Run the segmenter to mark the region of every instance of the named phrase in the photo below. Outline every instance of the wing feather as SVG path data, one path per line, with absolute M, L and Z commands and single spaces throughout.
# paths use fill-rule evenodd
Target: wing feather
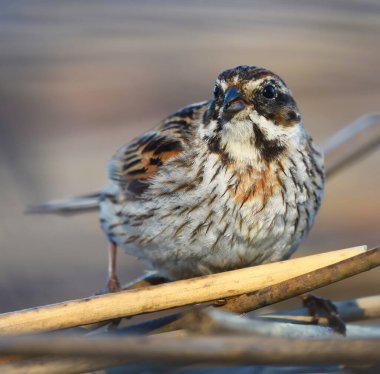
M 170 116 L 154 129 L 146 133 L 119 149 L 110 161 L 108 166 L 109 178 L 120 185 L 122 189 L 131 194 L 136 196 L 140 195 L 149 187 L 151 178 L 157 174 L 160 168 L 173 158 L 183 153 L 187 148 L 191 146 L 191 141 L 194 135 L 199 122 L 200 117 L 206 108 L 207 102 L 202 102 L 184 108 Z

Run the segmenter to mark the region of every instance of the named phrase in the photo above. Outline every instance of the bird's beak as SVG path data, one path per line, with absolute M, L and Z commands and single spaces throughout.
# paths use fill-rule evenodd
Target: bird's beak
M 234 114 L 242 110 L 246 107 L 246 103 L 239 92 L 235 86 L 233 86 L 227 90 L 226 93 L 223 104 L 224 111 L 228 113 L 229 114 Z

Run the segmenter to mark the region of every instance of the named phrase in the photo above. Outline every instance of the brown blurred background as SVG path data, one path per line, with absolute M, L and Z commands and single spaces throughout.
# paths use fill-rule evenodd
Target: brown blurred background
M 181 106 L 212 97 L 213 80 L 221 70 L 240 64 L 261 65 L 277 72 L 293 90 L 308 129 L 320 143 L 337 130 L 364 113 L 380 110 L 380 4 L 378 0 L 358 1 L 201 1 L 62 1 L 3 1 L 0 7 L 0 312 L 55 302 L 86 296 L 104 286 L 107 259 L 106 244 L 95 213 L 68 218 L 52 216 L 27 216 L 22 213 L 26 206 L 50 199 L 96 191 L 107 183 L 105 170 L 107 161 L 116 149 Z M 380 155 L 379 151 L 328 181 L 322 209 L 310 236 L 296 255 L 362 244 L 378 245 L 380 241 L 379 229 Z M 340 299 L 379 292 L 379 271 L 373 271 L 327 288 L 322 294 Z M 119 271 L 122 281 L 128 281 L 142 272 L 143 266 L 134 258 L 121 254 L 119 258 Z

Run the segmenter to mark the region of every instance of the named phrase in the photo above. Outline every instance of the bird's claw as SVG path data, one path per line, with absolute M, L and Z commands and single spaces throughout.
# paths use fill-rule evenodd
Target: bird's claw
M 117 277 L 113 277 L 108 279 L 107 284 L 105 288 L 97 291 L 93 294 L 96 296 L 103 295 L 109 293 L 114 293 L 122 290 L 122 288 Z
M 110 278 L 109 278 L 107 282 L 107 288 L 109 293 L 112 293 L 117 292 L 122 290 L 120 283 L 117 277 L 115 276 Z
M 333 302 L 327 299 L 311 294 L 306 294 L 302 296 L 303 305 L 308 309 L 314 323 L 318 324 L 321 317 L 325 317 L 328 321 L 328 325 L 340 334 L 345 335 L 346 333 L 346 327 L 345 323 L 340 316 L 338 311 L 336 307 Z

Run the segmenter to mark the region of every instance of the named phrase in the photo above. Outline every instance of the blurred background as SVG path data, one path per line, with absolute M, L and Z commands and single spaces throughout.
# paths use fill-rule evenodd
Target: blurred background
M 86 296 L 104 287 L 107 264 L 106 242 L 100 229 L 96 213 L 72 217 L 23 215 L 26 206 L 54 198 L 73 196 L 95 191 L 106 185 L 106 164 L 116 149 L 182 106 L 211 97 L 214 80 L 221 70 L 242 64 L 264 66 L 278 73 L 292 89 L 307 127 L 320 144 L 330 135 L 362 114 L 380 110 L 380 4 L 378 0 L 280 1 L 122 1 L 22 1 L 0 0 L 0 312 L 40 305 Z M 379 227 L 380 155 L 379 151 L 328 180 L 322 208 L 312 232 L 296 254 L 301 255 L 362 244 L 374 246 L 380 243 Z M 379 271 L 373 271 L 324 289 L 321 295 L 342 299 L 379 293 Z M 125 282 L 142 273 L 143 267 L 135 258 L 119 253 L 118 264 L 120 279 Z

